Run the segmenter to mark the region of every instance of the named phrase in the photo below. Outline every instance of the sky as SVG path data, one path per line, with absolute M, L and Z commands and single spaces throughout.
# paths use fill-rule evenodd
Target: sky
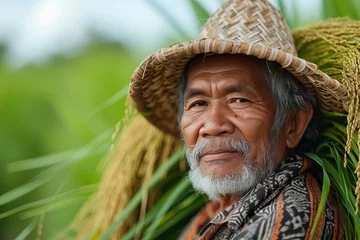
M 6 46 L 6 57 L 11 66 L 20 67 L 29 63 L 41 63 L 53 56 L 59 54 L 70 55 L 88 43 L 90 34 L 99 35 L 106 39 L 122 43 L 128 48 L 146 55 L 160 47 L 161 41 L 169 36 L 174 36 L 173 38 L 180 38 L 177 33 L 164 18 L 155 5 L 159 5 L 173 16 L 192 37 L 196 37 L 201 27 L 196 22 L 193 15 L 189 14 L 189 0 L 184 0 L 0 0 L 0 43 Z M 206 7 L 209 12 L 214 12 L 223 0 L 198 0 Z M 315 0 L 311 1 L 313 7 Z M 307 2 L 311 0 L 301 0 Z M 301 5 L 306 7 L 306 3 Z

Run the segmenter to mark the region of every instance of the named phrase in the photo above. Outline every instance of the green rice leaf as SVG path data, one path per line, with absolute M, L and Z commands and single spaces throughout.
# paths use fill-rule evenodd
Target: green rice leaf
M 341 190 L 344 192 L 348 200 L 349 193 L 348 191 L 346 182 L 343 171 L 342 163 L 343 158 L 341 157 L 340 156 L 338 152 L 334 147 L 330 147 L 330 151 L 332 156 L 335 161 L 336 165 L 337 165 L 338 173 L 337 179 L 338 179 L 342 188 Z M 324 170 L 326 169 L 325 167 Z
M 167 200 L 159 211 L 156 217 L 155 218 L 155 222 L 152 223 L 143 239 L 147 240 L 151 239 L 156 229 L 159 225 L 162 217 L 174 203 L 182 193 L 190 184 L 189 180 L 187 178 L 183 178 L 174 188 L 171 192 L 170 196 L 167 199 Z
M 175 225 L 186 217 L 196 215 L 197 211 L 203 206 L 204 206 L 205 202 L 200 200 L 198 196 L 194 193 L 193 194 L 183 201 L 181 205 L 179 208 L 175 208 L 173 211 L 169 211 L 164 220 L 162 220 L 162 223 L 157 229 L 153 236 L 155 239 L 161 234 L 167 231 L 167 230 Z
M 92 110 L 88 113 L 86 119 L 87 119 L 91 118 L 97 114 L 113 105 L 121 100 L 127 96 L 129 89 L 129 85 L 128 85 L 119 91 L 114 95 L 104 102 Z
M 172 217 L 168 217 L 169 214 L 174 217 L 177 217 L 177 214 L 180 214 L 184 216 L 184 213 L 195 214 L 194 210 L 190 210 L 199 203 L 203 206 L 204 201 L 199 201 L 195 202 L 199 197 L 192 191 L 190 185 L 189 188 L 185 190 L 179 198 L 180 202 L 176 204 L 175 208 L 169 211 L 163 218 L 162 222 L 165 222 L 165 224 L 172 220 Z M 145 217 L 144 223 L 142 224 L 146 227 L 153 222 L 158 213 L 168 199 L 172 191 L 169 191 L 164 194 L 148 212 Z M 133 239 L 137 232 L 139 223 L 138 223 L 127 231 L 126 235 L 123 236 L 122 240 L 128 240 Z M 159 229 L 163 227 L 163 224 L 161 224 L 154 234 L 154 238 L 161 233 Z M 188 176 L 182 176 L 182 178 L 186 178 Z M 176 211 L 176 214 L 171 214 Z M 185 198 L 182 200 L 180 199 Z M 190 195 L 187 194 L 190 193 Z
M 323 17 L 326 18 L 332 17 L 336 16 L 336 10 L 334 9 L 336 5 L 336 0 L 323 0 L 322 3 L 323 6 L 328 6 L 323 8 Z
M 345 223 L 348 222 L 350 222 L 351 217 L 348 212 L 347 212 L 345 208 L 341 207 L 340 208 L 340 212 L 343 218 Z M 349 224 L 343 224 L 344 228 L 344 232 L 345 238 L 343 239 L 351 239 L 350 237 L 350 233 L 354 231 L 351 229 L 351 225 Z
M 36 221 L 34 219 L 15 239 L 16 240 L 23 240 L 27 239 L 27 238 L 34 229 L 36 225 Z
M 326 112 L 322 113 L 325 117 L 346 117 L 346 114 L 338 112 Z
M 346 135 L 347 133 L 346 126 L 344 126 L 341 124 L 335 121 L 331 121 L 331 122 L 335 127 L 341 131 L 341 133 Z
M 106 240 L 110 238 L 111 236 L 125 220 L 140 203 L 142 197 L 144 193 L 144 189 L 148 189 L 151 190 L 160 180 L 164 173 L 165 173 L 172 167 L 181 159 L 183 158 L 184 152 L 185 151 L 181 150 L 173 155 L 170 159 L 160 166 L 155 172 L 149 182 L 144 188 L 140 189 L 120 214 L 114 221 L 110 227 L 107 230 L 100 238 L 100 240 Z
M 20 214 L 20 218 L 23 219 L 31 218 L 37 216 L 39 216 L 45 213 L 64 208 L 68 207 L 68 206 L 82 202 L 86 199 L 87 199 L 87 196 L 76 196 L 65 199 L 61 201 L 54 201 L 50 203 L 45 206 L 31 209 L 24 212 Z
M 329 193 L 330 189 L 330 180 L 328 175 L 325 169 L 323 161 L 316 155 L 312 153 L 307 153 L 306 155 L 318 163 L 323 169 L 323 181 L 321 199 L 319 205 L 314 222 L 310 235 L 310 239 L 313 239 L 317 226 L 319 220 L 323 212 L 327 197 Z
M 146 214 L 142 227 L 147 227 L 155 218 L 159 211 L 167 200 L 171 193 L 171 191 L 166 191 L 160 199 L 156 201 L 156 203 Z M 123 238 L 125 240 L 134 238 L 135 234 L 140 231 L 139 227 L 140 223 L 138 222 L 136 225 L 131 228 Z M 158 188 L 161 187 L 161 183 L 162 183 L 166 180 L 165 178 L 162 182 L 158 183 L 156 187 Z
M 360 2 L 357 0 L 352 0 L 351 6 L 353 6 L 353 9 L 355 13 L 354 12 L 355 16 L 354 19 L 360 19 Z
M 326 161 L 322 161 L 324 162 L 324 166 L 326 170 L 335 181 L 336 182 L 332 181 L 330 182 L 333 184 L 335 184 L 340 187 L 340 183 L 338 179 L 338 172 L 335 168 L 331 163 L 330 161 L 324 160 Z
M 29 182 L 25 184 L 15 188 L 1 195 L 0 196 L 0 206 L 1 206 L 10 202 L 18 198 L 23 196 L 28 193 L 34 190 L 42 185 L 46 183 L 56 175 L 54 173 L 58 171 L 59 167 L 60 166 L 55 166 L 39 175 Z
M 178 33 L 183 40 L 187 40 L 191 39 L 190 35 L 188 35 L 186 31 L 184 31 L 182 27 L 180 25 L 174 18 L 171 13 L 164 9 L 163 6 L 162 6 L 154 0 L 147 0 L 146 3 L 148 3 L 152 8 L 158 12 L 160 16 L 164 17 L 165 21 L 170 24 L 173 29 Z
M 41 173 L 29 182 L 16 188 L 9 191 L 0 196 L 0 206 L 1 206 L 23 196 L 32 191 L 51 180 L 59 171 L 67 167 L 72 164 L 75 164 L 79 160 L 84 158 L 89 155 L 93 148 L 97 146 L 107 140 L 109 140 L 113 131 L 111 128 L 99 136 L 97 137 L 73 156 L 70 160 L 66 161 L 65 162 L 54 166 L 48 169 Z
M 321 133 L 322 136 L 327 137 L 333 140 L 334 140 L 339 143 L 343 145 L 344 146 L 345 146 L 344 144 L 338 136 L 336 136 L 333 132 L 327 131 L 325 131 Z
M 287 23 L 291 30 L 296 24 L 293 14 L 293 12 L 291 13 L 290 14 L 288 10 L 287 12 L 285 5 L 285 1 L 283 0 L 277 0 L 277 6 L 278 6 L 280 11 L 286 20 Z
M 279 10 L 280 10 L 282 14 L 286 13 L 284 2 L 283 0 L 278 0 L 276 1 L 278 6 L 279 6 Z
M 39 157 L 28 159 L 12 162 L 10 162 L 7 166 L 7 171 L 11 173 L 28 170 L 40 168 L 50 166 L 64 161 L 64 159 L 68 159 L 72 156 L 75 155 L 76 152 L 80 150 L 80 149 L 76 150 L 72 150 L 58 153 Z
M 196 17 L 199 22 L 198 23 L 202 26 L 210 16 L 210 13 L 197 1 L 199 0 L 189 0 L 193 11 L 194 11 Z
M 35 169 L 50 166 L 61 163 L 66 163 L 73 164 L 84 158 L 91 156 L 96 153 L 96 154 L 104 151 L 104 144 L 106 144 L 109 149 L 111 142 L 111 136 L 114 130 L 113 128 L 110 128 L 94 139 L 86 145 L 80 148 L 76 149 L 49 155 L 35 158 L 22 160 L 9 163 L 7 167 L 9 172 L 16 172 Z
M 95 191 L 98 187 L 98 184 L 93 184 L 95 185 L 91 185 L 87 186 L 60 194 L 47 198 L 43 199 L 33 202 L 27 203 L 23 205 L 19 206 L 8 211 L 3 213 L 0 213 L 0 219 L 5 218 L 23 211 L 37 207 L 45 205 L 53 201 L 61 201 L 68 198 L 72 197 L 76 195 L 84 194 L 88 194 Z

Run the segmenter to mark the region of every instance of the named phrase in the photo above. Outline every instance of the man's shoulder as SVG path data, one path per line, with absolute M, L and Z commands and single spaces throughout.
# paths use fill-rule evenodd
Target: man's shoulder
M 255 210 L 255 214 L 247 221 L 247 223 L 241 231 L 238 231 L 234 239 L 246 238 L 248 234 L 249 236 L 256 232 L 263 231 L 263 239 L 308 239 L 312 229 L 315 224 L 316 214 L 321 205 L 320 215 L 315 232 L 314 239 L 341 239 L 342 233 L 342 229 L 341 218 L 338 204 L 334 197 L 330 194 L 327 198 L 324 205 L 320 204 L 321 200 L 321 187 L 319 183 L 311 173 L 307 171 L 295 176 L 274 199 L 270 203 Z

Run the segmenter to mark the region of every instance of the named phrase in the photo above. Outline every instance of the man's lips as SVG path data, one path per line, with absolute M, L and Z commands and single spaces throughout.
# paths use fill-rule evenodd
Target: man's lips
M 222 161 L 231 160 L 235 157 L 239 156 L 240 153 L 238 151 L 230 149 L 211 149 L 207 151 L 206 151 L 200 156 L 200 160 L 201 160 L 205 162 L 210 163 L 214 161 L 217 161 L 224 160 Z

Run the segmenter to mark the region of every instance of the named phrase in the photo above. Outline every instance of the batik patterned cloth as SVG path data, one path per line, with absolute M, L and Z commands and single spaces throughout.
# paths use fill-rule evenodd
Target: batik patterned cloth
M 309 239 L 311 230 L 314 224 L 315 217 L 321 198 L 321 188 L 316 180 L 309 172 L 311 161 L 296 154 L 285 159 L 276 171 L 243 196 L 236 202 L 223 211 L 218 214 L 206 225 L 201 230 L 197 236 L 186 234 L 186 239 L 198 239 L 202 240 L 213 239 L 225 240 L 230 239 L 289 239 L 293 240 L 300 239 Z M 329 195 L 315 231 L 314 239 L 342 239 L 343 229 L 341 218 L 338 205 L 333 197 Z

